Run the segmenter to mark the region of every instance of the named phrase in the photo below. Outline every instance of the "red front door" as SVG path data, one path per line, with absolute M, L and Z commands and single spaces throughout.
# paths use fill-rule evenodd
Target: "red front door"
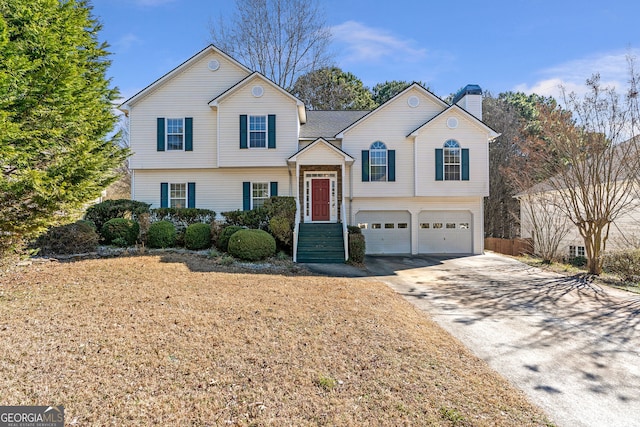
M 330 179 L 313 179 L 311 184 L 312 190 L 312 221 L 330 221 Z

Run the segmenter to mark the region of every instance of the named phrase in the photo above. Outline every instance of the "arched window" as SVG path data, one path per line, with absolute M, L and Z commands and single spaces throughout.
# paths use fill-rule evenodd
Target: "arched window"
M 377 141 L 371 144 L 369 152 L 370 156 L 370 181 L 387 181 L 387 147 L 382 141 Z
M 444 143 L 443 156 L 444 180 L 461 180 L 461 151 L 459 143 L 454 140 L 449 140 Z

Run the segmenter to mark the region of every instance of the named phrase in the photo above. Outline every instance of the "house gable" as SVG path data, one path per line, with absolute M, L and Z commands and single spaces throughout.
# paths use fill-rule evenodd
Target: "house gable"
M 413 84 L 374 110 L 370 112 L 344 129 L 335 136 L 341 139 L 354 129 L 365 124 L 390 109 L 398 108 L 398 104 L 405 103 L 401 108 L 408 107 L 405 111 L 412 111 L 419 112 L 425 117 L 425 121 L 448 107 L 447 103 L 417 83 Z
M 217 167 L 217 122 L 215 112 L 207 105 L 210 100 L 246 77 L 248 73 L 246 69 L 211 45 L 130 99 L 119 108 L 130 116 L 129 127 L 131 148 L 134 153 L 130 159 L 130 168 L 135 169 L 161 169 L 206 168 Z M 172 150 L 167 145 L 170 122 L 177 122 L 183 126 L 185 145 L 182 149 Z M 186 147 L 187 136 L 192 146 Z
M 297 163 L 307 165 L 332 165 L 351 164 L 354 162 L 354 158 L 325 140 L 323 138 L 319 138 L 305 147 L 288 159 L 288 163 L 293 164 Z
M 298 138 L 301 118 L 300 111 L 301 102 L 260 74 L 254 73 L 217 97 L 207 103 L 219 124 L 218 137 L 218 166 L 223 167 L 263 167 L 286 166 L 286 159 L 298 150 Z

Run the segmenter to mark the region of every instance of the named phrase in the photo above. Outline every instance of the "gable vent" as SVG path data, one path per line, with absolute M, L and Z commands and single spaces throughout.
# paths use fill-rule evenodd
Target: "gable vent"
M 407 101 L 408 105 L 412 108 L 416 108 L 420 103 L 420 99 L 416 96 L 410 96 Z
M 220 66 L 220 62 L 218 60 L 214 59 L 208 62 L 208 69 L 212 71 L 214 71 L 218 70 Z
M 264 90 L 262 86 L 258 85 L 257 85 L 252 88 L 251 92 L 254 97 L 260 97 L 264 94 Z

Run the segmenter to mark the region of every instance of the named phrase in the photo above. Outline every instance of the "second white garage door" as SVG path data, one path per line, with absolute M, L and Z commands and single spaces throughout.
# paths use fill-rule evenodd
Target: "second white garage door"
M 418 231 L 419 253 L 425 254 L 472 253 L 472 217 L 470 211 L 422 211 L 419 215 L 419 227 Z
M 407 254 L 411 253 L 411 243 L 410 214 L 406 211 L 361 211 L 356 214 L 356 223 L 360 226 L 365 237 L 366 249 L 366 254 Z

